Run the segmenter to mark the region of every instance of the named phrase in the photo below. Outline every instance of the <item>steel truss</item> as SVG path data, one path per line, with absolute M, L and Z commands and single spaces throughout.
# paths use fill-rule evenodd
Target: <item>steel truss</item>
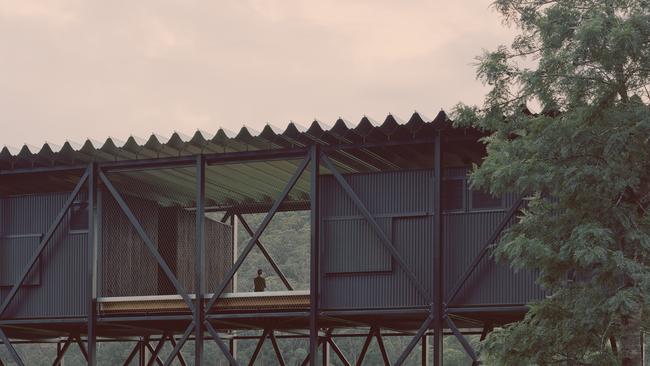
M 385 365 L 392 364 L 383 343 L 384 334 L 378 326 L 369 323 L 369 333 L 356 335 L 334 334 L 334 328 L 323 329 L 319 324 L 324 314 L 320 309 L 319 274 L 320 229 L 319 225 L 320 169 L 321 164 L 325 166 L 379 237 L 381 243 L 407 277 L 420 296 L 427 301 L 426 318 L 415 333 L 396 333 L 402 336 L 411 335 L 412 339 L 393 364 L 401 366 L 418 343 L 422 342 L 422 364 L 441 365 L 443 328 L 449 328 L 476 365 L 480 363 L 478 355 L 452 320 L 455 309 L 448 307 L 487 254 L 489 249 L 518 211 L 523 201 L 519 199 L 484 245 L 482 250 L 446 297 L 443 292 L 442 197 L 442 156 L 444 149 L 442 132 L 438 132 L 434 140 L 414 141 L 414 144 L 428 144 L 434 146 L 434 203 L 435 229 L 434 240 L 435 252 L 433 260 L 436 267 L 433 292 L 429 291 L 406 263 L 387 234 L 383 230 L 366 206 L 336 167 L 328 155 L 336 151 L 372 147 L 372 144 L 331 146 L 321 147 L 317 143 L 308 148 L 199 155 L 145 160 L 99 163 L 63 168 L 40 168 L 33 170 L 0 172 L 4 175 L 65 170 L 78 171 L 82 173 L 75 187 L 40 242 L 38 247 L 0 307 L 0 338 L 15 363 L 22 366 L 24 362 L 3 329 L 13 327 L 3 316 L 83 187 L 87 188 L 89 205 L 88 258 L 88 308 L 85 339 L 80 333 L 70 334 L 64 341 L 58 341 L 57 353 L 52 365 L 59 365 L 72 344 L 76 343 L 89 365 L 97 365 L 97 323 L 103 323 L 97 312 L 97 265 L 99 261 L 97 225 L 101 214 L 97 205 L 98 189 L 100 183 L 119 206 L 167 278 L 184 301 L 191 313 L 191 317 L 177 316 L 190 321 L 178 340 L 171 332 L 161 332 L 155 347 L 151 345 L 150 330 L 136 343 L 123 364 L 128 365 L 137 357 L 140 365 L 169 365 L 176 360 L 182 365 L 187 364 L 180 351 L 190 338 L 195 341 L 195 365 L 203 364 L 203 346 L 204 338 L 213 340 L 231 365 L 240 365 L 236 359 L 236 341 L 245 337 L 220 333 L 213 322 L 237 317 L 213 313 L 216 301 L 235 277 L 238 270 L 253 248 L 258 247 L 288 290 L 293 288 L 277 264 L 260 241 L 261 236 L 276 213 L 282 210 L 284 200 L 305 171 L 310 165 L 311 193 L 309 205 L 311 215 L 310 310 L 300 314 L 309 318 L 309 334 L 294 337 L 309 337 L 309 352 L 302 364 L 315 366 L 320 361 L 315 358 L 320 348 L 323 358 L 321 362 L 328 364 L 331 349 L 344 365 L 352 365 L 335 341 L 335 337 L 364 336 L 365 341 L 355 365 L 362 364 L 371 341 L 376 339 Z M 249 235 L 250 239 L 226 276 L 213 292 L 212 297 L 206 299 L 205 268 L 205 170 L 208 165 L 302 158 L 302 160 L 256 230 L 252 229 L 240 212 L 228 211 L 222 221 L 239 222 Z M 183 167 L 192 166 L 196 168 L 196 214 L 195 283 L 196 295 L 193 300 L 160 254 L 152 241 L 120 193 L 107 176 L 107 172 Z M 249 364 L 254 363 L 265 341 L 269 338 L 279 365 L 285 364 L 277 339 L 285 336 L 277 335 L 277 329 L 264 328 Z M 164 361 L 160 357 L 160 353 L 167 341 L 174 347 Z M 429 337 L 433 339 L 433 360 L 428 357 Z M 485 324 L 481 339 L 492 329 L 492 324 Z M 375 315 L 375 310 L 360 310 L 358 314 Z M 125 322 L 136 318 L 124 317 Z

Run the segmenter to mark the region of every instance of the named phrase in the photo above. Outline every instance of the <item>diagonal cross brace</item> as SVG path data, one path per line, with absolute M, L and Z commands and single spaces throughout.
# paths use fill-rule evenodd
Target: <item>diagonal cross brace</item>
M 221 350 L 228 360 L 231 366 L 239 366 L 239 364 L 236 360 L 231 354 L 229 349 L 223 341 L 217 332 L 210 323 L 206 320 L 204 323 L 206 328 L 211 335 L 213 339 L 217 345 Z
M 194 322 L 191 322 L 186 329 L 183 335 L 179 341 L 175 344 L 173 350 L 172 350 L 163 364 L 165 366 L 169 366 L 177 356 L 180 358 L 181 356 L 180 351 L 188 339 L 190 335 L 194 329 Z M 173 339 L 173 334 L 172 337 Z
M 381 240 L 382 245 L 390 252 L 392 257 L 396 260 L 399 265 L 420 294 L 425 299 L 429 300 L 431 295 L 418 279 L 414 272 L 409 267 L 395 248 L 391 240 L 378 223 L 364 204 L 345 179 L 335 167 L 327 155 L 323 154 L 321 158 L 324 163 L 334 176 L 337 181 L 352 200 L 357 208 L 361 211 L 364 217 L 375 231 Z
M 152 254 L 159 265 L 176 290 L 187 304 L 192 313 L 195 313 L 194 305 L 191 299 L 158 251 L 144 229 L 117 190 L 104 173 L 100 169 L 99 174 L 100 178 L 136 230 L 138 234 L 145 244 L 150 253 Z
M 454 335 L 461 344 L 467 354 L 471 357 L 473 361 L 473 365 L 480 364 L 480 362 L 476 353 L 472 346 L 471 346 L 467 340 L 463 335 L 449 316 L 445 316 L 445 320 L 452 331 Z
M 261 252 L 267 260 L 288 290 L 292 292 L 293 288 L 284 274 L 276 263 L 273 258 L 259 240 L 256 241 L 257 246 Z M 254 233 L 248 224 L 240 214 L 236 214 L 237 218 L 239 218 L 239 221 L 251 237 L 255 234 Z
M 523 202 L 523 198 L 519 198 L 513 205 L 507 213 L 494 231 L 485 243 L 481 251 L 473 261 L 465 272 L 453 287 L 445 303 L 450 304 L 458 294 L 463 286 L 478 266 L 478 265 L 487 254 L 489 251 L 490 247 L 507 226 L 510 221 L 518 211 Z
M 216 301 L 220 297 L 224 290 L 244 261 L 278 210 L 281 204 L 294 186 L 306 168 L 310 160 L 310 156 L 308 154 L 298 167 L 282 192 L 276 199 L 271 209 L 267 214 L 257 230 L 242 252 L 238 259 L 231 269 L 227 274 L 222 282 L 212 296 L 206 307 L 206 313 L 210 312 Z
M 419 342 L 423 335 L 425 335 L 430 326 L 434 319 L 434 313 L 431 313 L 423 323 L 415 335 L 402 353 L 397 360 L 394 365 L 397 366 L 401 366 L 405 362 L 407 358 L 415 347 Z
M 45 248 L 49 242 L 73 203 L 76 197 L 87 180 L 90 172 L 86 170 L 69 196 L 60 212 L 42 239 L 38 247 L 23 270 L 19 279 L 14 285 L 9 293 L 0 307 L 0 319 L 22 285 L 29 273 L 32 269 Z
M 25 365 L 21 358 L 2 329 L 0 327 L 0 339 L 8 350 L 14 361 L 17 365 L 21 366 L 25 366 Z

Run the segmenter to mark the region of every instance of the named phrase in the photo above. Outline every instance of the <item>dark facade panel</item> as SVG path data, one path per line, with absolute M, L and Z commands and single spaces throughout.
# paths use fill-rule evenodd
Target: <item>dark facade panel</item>
M 515 199 L 514 195 L 505 195 L 504 202 L 505 210 L 496 210 L 474 211 L 462 213 L 450 213 L 444 215 L 445 275 L 445 285 L 446 291 L 450 291 L 465 272 L 484 246 L 487 240 L 492 234 L 505 217 L 507 209 L 514 203 Z M 495 263 L 494 259 L 488 254 L 479 264 L 450 306 L 469 305 L 475 306 L 492 305 L 517 305 L 527 303 L 531 300 L 541 298 L 543 294 L 542 290 L 535 282 L 535 273 L 528 271 L 520 271 L 516 273 L 506 264 Z
M 323 274 L 321 284 L 321 307 L 331 309 L 375 308 L 425 306 L 431 302 L 420 295 L 404 271 L 392 258 L 389 271 L 367 271 L 373 268 L 385 268 L 387 252 L 376 233 L 370 229 L 363 216 L 332 176 L 323 176 L 321 188 L 323 236 L 321 240 L 322 260 L 325 269 L 344 269 L 350 273 Z M 432 192 L 433 172 L 428 170 L 346 175 L 346 179 L 382 227 L 407 265 L 426 288 L 431 288 L 433 248 L 431 244 L 433 240 Z M 332 222 L 347 222 L 346 225 L 333 226 Z M 346 249 L 341 242 L 342 238 L 346 238 Z M 374 264 L 370 260 L 379 261 Z
M 32 277 L 27 279 L 27 285 L 21 288 L 4 315 L 9 318 L 66 317 L 82 316 L 86 314 L 87 278 L 87 232 L 70 230 L 70 217 L 68 213 L 55 233 L 32 272 L 39 274 L 38 281 Z M 17 277 L 17 273 L 22 272 L 23 266 L 38 245 L 39 239 L 47 230 L 65 203 L 69 193 L 55 193 L 55 194 L 9 197 L 0 199 L 0 232 L 3 239 L 0 243 L 3 247 L 1 260 L 3 267 L 10 268 L 12 273 Z M 12 287 L 4 286 L 0 288 L 0 301 L 4 300 Z M 0 273 L 3 282 L 9 282 L 4 276 L 9 273 L 4 269 Z
M 0 237 L 0 287 L 10 287 L 17 283 L 24 268 L 39 245 L 40 241 L 41 235 L 29 235 L 23 236 Z M 40 259 L 36 264 L 23 283 L 23 286 L 33 286 L 40 285 L 41 279 L 40 268 L 41 266 Z
M 362 218 L 353 218 L 349 219 L 339 219 L 327 220 L 322 223 L 323 239 L 328 245 L 323 248 L 327 252 L 324 256 L 323 270 L 326 275 L 337 274 L 347 274 L 377 272 L 390 272 L 392 268 L 392 260 L 389 252 L 379 242 L 379 238 L 368 222 Z M 377 221 L 387 235 L 392 238 L 392 218 L 381 218 Z

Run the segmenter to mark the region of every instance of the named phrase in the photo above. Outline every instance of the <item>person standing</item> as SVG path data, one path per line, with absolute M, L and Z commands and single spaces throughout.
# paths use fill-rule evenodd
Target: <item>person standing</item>
M 257 292 L 261 292 L 265 291 L 266 286 L 266 282 L 264 277 L 262 275 L 263 271 L 259 268 L 257 272 L 257 277 L 254 278 L 254 291 Z

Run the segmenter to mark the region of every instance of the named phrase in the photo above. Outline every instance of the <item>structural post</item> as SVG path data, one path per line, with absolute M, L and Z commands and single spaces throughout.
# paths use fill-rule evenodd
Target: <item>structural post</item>
M 235 331 L 231 331 L 231 337 L 229 340 L 229 349 L 230 353 L 234 359 L 237 359 L 237 341 L 235 338 L 236 334 Z
M 97 167 L 95 163 L 90 163 L 88 169 L 88 194 L 87 198 L 88 206 L 88 284 L 88 292 L 89 294 L 87 311 L 88 321 L 87 329 L 88 365 L 95 366 L 97 362 L 96 352 L 96 348 L 97 288 L 97 256 L 98 248 L 97 227 L 98 223 L 97 214 Z
M 322 366 L 329 366 L 330 364 L 330 347 L 329 343 L 327 339 L 325 339 L 322 343 Z
M 195 365 L 203 365 L 203 353 L 204 321 L 205 317 L 203 299 L 205 288 L 205 282 L 204 278 L 205 268 L 205 182 L 205 160 L 203 155 L 198 155 L 196 162 L 196 234 L 195 257 L 195 309 L 194 313 L 195 333 Z
M 233 266 L 237 260 L 239 255 L 238 244 L 238 215 L 233 213 L 230 216 L 232 251 L 232 260 L 231 262 Z M 232 292 L 237 292 L 238 280 L 237 282 L 238 276 L 237 272 L 233 276 L 231 284 L 232 284 Z
M 428 339 L 426 334 L 422 336 L 421 341 L 421 365 L 424 366 L 428 366 L 429 364 L 429 352 Z
M 320 209 L 319 204 L 320 200 L 319 196 L 320 192 L 319 186 L 320 164 L 320 149 L 319 145 L 315 144 L 311 148 L 310 152 L 311 168 L 311 191 L 310 195 L 311 229 L 310 262 L 310 316 L 309 320 L 310 330 L 310 342 L 309 346 L 310 362 L 310 366 L 317 366 L 317 360 L 316 358 L 319 342 L 318 321 L 317 316 L 319 297 L 319 245 L 320 233 L 319 226 L 320 222 L 319 213 Z
M 433 322 L 433 366 L 438 366 L 442 365 L 442 356 L 443 332 L 442 327 L 444 287 L 443 248 L 443 241 L 442 192 L 442 177 L 443 173 L 442 156 L 443 151 L 442 142 L 442 134 L 439 130 L 435 135 L 434 146 L 434 193 L 433 197 L 434 211 L 434 279 L 433 312 L 434 317 Z

